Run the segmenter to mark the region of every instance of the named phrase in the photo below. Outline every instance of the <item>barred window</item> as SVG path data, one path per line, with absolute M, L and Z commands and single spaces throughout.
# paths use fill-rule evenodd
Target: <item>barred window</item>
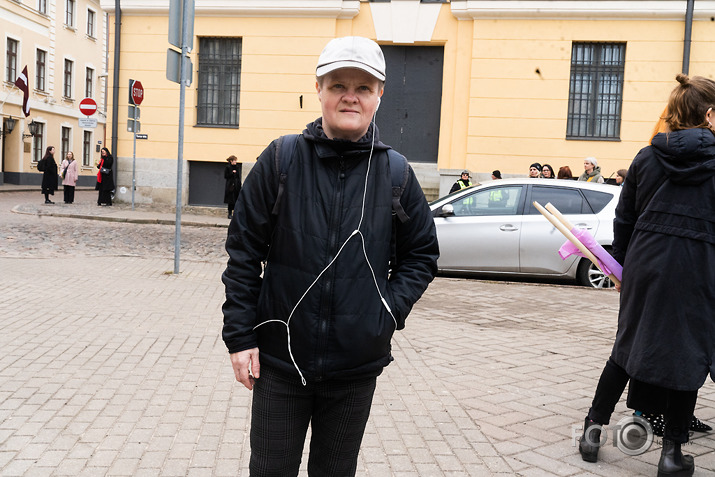
M 242 42 L 241 38 L 224 38 L 204 37 L 199 39 L 198 70 L 198 84 L 197 125 L 220 126 L 238 126 L 239 120 L 240 76 L 241 68 L 241 54 Z
M 573 42 L 572 47 L 571 70 L 566 137 L 574 139 L 619 139 L 623 93 L 625 54 L 626 43 L 587 43 Z

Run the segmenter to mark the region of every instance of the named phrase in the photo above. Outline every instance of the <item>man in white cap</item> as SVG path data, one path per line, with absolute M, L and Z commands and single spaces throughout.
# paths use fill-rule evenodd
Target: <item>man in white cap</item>
M 238 199 L 226 242 L 229 261 L 222 278 L 226 288 L 223 335 L 237 381 L 253 392 L 250 472 L 252 476 L 297 476 L 309 424 L 311 428 L 309 475 L 354 476 L 359 449 L 369 414 L 378 374 L 392 361 L 390 340 L 395 330 L 403 328 L 408 313 L 434 277 L 439 253 L 434 223 L 423 192 L 406 160 L 380 141 L 374 118 L 385 81 L 385 60 L 376 42 L 359 36 L 331 40 L 320 55 L 316 71 L 316 89 L 323 113 L 298 136 L 285 136 L 272 142 L 262 153 L 246 179 Z M 395 188 L 392 173 L 395 159 L 402 160 L 403 184 Z M 396 202 L 404 216 L 405 222 L 393 218 Z M 393 199 L 394 189 L 402 191 Z

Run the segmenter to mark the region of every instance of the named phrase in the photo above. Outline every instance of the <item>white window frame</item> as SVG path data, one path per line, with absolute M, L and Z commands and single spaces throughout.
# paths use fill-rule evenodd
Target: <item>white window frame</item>
M 98 16 L 96 10 L 87 7 L 86 25 L 87 29 L 86 33 L 89 38 L 96 39 L 97 37 L 97 22 Z M 94 15 L 93 16 L 92 31 L 89 31 L 89 22 L 90 14 Z
M 65 0 L 65 11 L 64 24 L 68 27 L 74 29 L 76 22 L 76 14 L 77 4 L 76 0 Z M 68 8 L 71 4 L 72 9 L 71 16 Z M 71 20 L 68 22 L 67 20 Z
M 75 88 L 76 62 L 74 58 L 68 57 L 64 57 L 62 64 L 63 65 L 62 72 L 62 95 L 63 99 L 74 99 Z M 69 60 L 72 64 L 72 70 L 70 73 L 69 96 L 65 94 L 67 91 L 65 63 Z
M 33 88 L 38 91 L 47 92 L 48 72 L 49 51 L 47 49 L 36 47 L 35 56 L 35 71 L 34 84 Z M 45 55 L 43 78 L 44 87 L 40 88 L 37 80 L 38 66 L 37 68 L 38 60 L 38 52 L 42 51 Z
M 92 167 L 92 159 L 94 139 L 94 131 L 90 129 L 84 129 L 82 132 L 82 161 L 83 167 Z M 85 148 L 85 135 L 89 132 L 89 141 L 86 146 L 86 151 Z M 85 164 L 85 153 L 87 153 L 87 161 Z

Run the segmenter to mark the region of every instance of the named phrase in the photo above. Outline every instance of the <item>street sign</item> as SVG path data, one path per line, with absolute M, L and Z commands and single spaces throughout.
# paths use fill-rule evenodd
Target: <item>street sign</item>
M 148 134 L 135 134 L 136 139 L 140 140 L 144 140 L 148 139 Z
M 181 53 L 169 48 L 167 50 L 167 57 L 166 78 L 171 81 L 179 84 L 181 80 Z M 185 58 L 184 77 L 188 81 L 186 85 L 190 87 L 192 80 L 192 61 L 187 57 Z
M 140 121 L 136 121 L 136 129 L 135 126 L 135 121 L 131 119 L 128 119 L 127 124 L 127 130 L 128 132 L 132 132 L 139 133 L 141 129 L 141 126 Z
M 78 118 L 79 127 L 84 128 L 96 128 L 98 123 L 97 119 L 95 118 Z
M 93 115 L 97 110 L 97 105 L 95 101 L 91 98 L 84 98 L 79 105 L 80 112 L 87 116 Z
M 194 16 L 195 8 L 195 0 L 170 0 L 169 5 L 169 29 L 168 33 L 169 43 L 180 49 L 182 48 L 183 15 L 185 10 L 185 2 L 188 2 L 187 27 L 187 38 L 188 42 L 186 46 L 190 51 L 193 47 Z
M 136 106 L 132 105 L 128 105 L 128 118 L 132 119 L 137 118 L 135 119 L 140 119 L 140 108 Z
M 129 81 L 129 104 L 136 105 L 140 105 L 143 100 L 144 93 L 144 89 L 140 81 L 136 81 L 131 79 Z

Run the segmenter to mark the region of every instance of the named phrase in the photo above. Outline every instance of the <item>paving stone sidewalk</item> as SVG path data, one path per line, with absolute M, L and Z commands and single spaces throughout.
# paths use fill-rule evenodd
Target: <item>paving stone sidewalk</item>
M 247 475 L 250 393 L 234 380 L 220 334 L 223 291 L 220 276 L 225 260 L 184 260 L 180 275 L 172 275 L 173 263 L 168 257 L 119 256 L 31 258 L 0 256 L 0 475 L 5 476 L 206 476 Z M 405 329 L 392 340 L 395 360 L 380 377 L 360 457 L 358 476 L 411 476 L 553 475 L 572 476 L 655 475 L 661 445 L 656 441 L 647 453 L 631 458 L 612 446 L 611 433 L 598 465 L 582 462 L 573 443 L 615 336 L 618 294 L 611 290 L 594 290 L 571 286 L 437 278 L 410 316 Z M 696 434 L 686 450 L 696 456 L 696 476 L 715 475 L 715 441 L 712 434 Z M 715 386 L 709 380 L 700 392 L 696 414 L 705 422 L 715 423 Z M 621 400 L 612 422 L 631 415 Z

